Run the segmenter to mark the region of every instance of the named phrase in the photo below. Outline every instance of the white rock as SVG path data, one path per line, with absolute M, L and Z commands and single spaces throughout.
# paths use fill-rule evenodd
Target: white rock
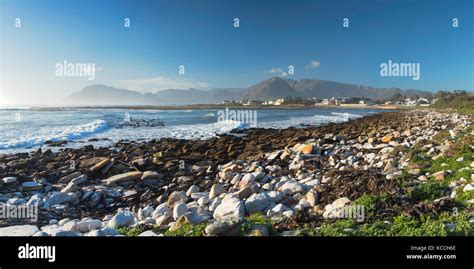
M 98 229 L 102 226 L 102 222 L 100 220 L 94 219 L 90 219 L 92 220 L 79 221 L 81 222 L 77 223 L 77 231 L 84 233 L 94 230 Z
M 280 192 L 276 191 L 271 191 L 267 193 L 267 195 L 270 201 L 276 203 L 277 203 L 282 200 L 283 196 L 284 195 Z
M 45 198 L 45 202 L 44 206 L 47 208 L 48 208 L 54 205 L 67 203 L 72 201 L 72 196 L 70 196 L 66 193 L 58 192 L 57 193 L 53 193 L 53 194 Z
M 10 184 L 13 183 L 17 181 L 17 178 L 15 177 L 4 177 L 3 179 L 2 177 L 2 181 L 6 184 Z
M 218 196 L 223 193 L 224 193 L 224 189 L 222 185 L 220 184 L 214 184 L 211 188 L 209 194 L 209 198 L 212 199 Z
M 155 219 L 159 218 L 161 216 L 165 213 L 169 211 L 170 211 L 170 209 L 166 203 L 163 203 L 156 207 L 152 214 L 152 218 Z
M 473 191 L 474 189 L 474 184 L 472 183 L 468 184 L 467 183 L 463 189 L 464 192 L 471 191 Z
M 107 227 L 115 228 L 126 227 L 124 226 L 129 226 L 135 222 L 133 214 L 129 211 L 120 211 L 108 222 Z
M 42 198 L 41 194 L 37 193 L 37 194 L 32 195 L 29 200 L 28 199 L 27 205 L 38 205 L 38 207 L 42 207 L 44 204 L 43 198 Z
M 65 231 L 75 231 L 79 230 L 77 228 L 77 222 L 75 221 L 70 221 L 68 222 L 67 222 L 62 225 L 61 224 L 61 229 Z
M 290 181 L 291 182 L 287 182 L 280 187 L 279 190 L 285 193 L 291 194 L 299 192 L 303 192 L 304 190 L 304 189 L 300 183 L 296 182 L 292 182 Z
M 197 200 L 202 197 L 207 196 L 209 196 L 209 192 L 197 192 L 192 194 L 191 193 L 191 198 L 195 200 Z
M 203 206 L 208 204 L 212 201 L 211 200 L 208 196 L 204 196 L 204 197 L 199 198 L 197 202 L 198 202 L 198 205 Z
M 171 211 L 168 211 L 156 219 L 156 224 L 160 226 L 169 224 L 172 220 L 173 220 Z
M 118 236 L 122 235 L 115 229 L 110 227 L 106 227 L 99 230 L 105 234 L 105 236 Z
M 58 225 L 54 224 L 52 225 L 48 225 L 41 227 L 41 230 L 47 233 L 52 236 L 56 236 L 57 233 L 63 231 L 62 227 Z
M 225 219 L 228 218 L 236 220 L 240 220 L 244 216 L 245 212 L 245 208 L 243 204 L 238 198 L 232 197 L 231 198 L 223 199 L 222 203 L 218 205 L 213 214 L 214 219 L 219 220 Z
M 138 236 L 142 237 L 157 236 L 161 236 L 159 235 L 154 232 L 150 230 L 147 231 L 145 231 L 138 235 Z
M 188 208 L 186 204 L 182 202 L 178 202 L 180 203 L 175 204 L 173 211 L 173 218 L 176 220 L 180 217 L 187 213 L 188 212 Z
M 18 225 L 14 226 L 11 226 L 0 228 L 0 237 L 7 236 L 31 236 L 37 232 L 39 231 L 38 227 L 34 225 Z
M 332 204 L 333 208 L 339 208 L 343 207 L 351 202 L 347 197 L 341 197 L 343 198 L 336 199 Z
M 41 237 L 50 236 L 49 234 L 43 231 L 39 231 L 37 232 L 31 236 L 37 237 Z
M 222 200 L 220 197 L 216 197 L 216 198 L 212 200 L 211 204 L 209 206 L 209 210 L 211 211 L 215 211 L 216 208 L 221 204 Z
M 105 232 L 104 232 L 101 230 L 93 230 L 85 234 L 85 236 L 96 237 L 106 236 Z
M 153 211 L 153 207 L 149 206 L 147 206 L 143 208 L 142 213 L 144 218 L 146 218 L 151 217 L 154 210 Z
M 193 185 L 187 190 L 186 194 L 187 196 L 191 196 L 194 193 L 199 192 L 199 190 L 200 190 L 198 186 L 194 185 Z
M 265 193 L 260 193 L 256 194 L 252 194 L 245 202 L 245 206 L 246 212 L 249 214 L 253 214 L 251 213 L 262 211 L 267 207 L 269 199 Z
M 281 213 L 287 210 L 288 208 L 282 204 L 277 204 L 276 206 L 271 209 L 271 212 L 277 213 Z
M 58 223 L 58 225 L 63 226 L 61 225 L 67 224 L 65 223 L 72 221 L 68 218 L 63 218 L 65 219 L 61 219 Z

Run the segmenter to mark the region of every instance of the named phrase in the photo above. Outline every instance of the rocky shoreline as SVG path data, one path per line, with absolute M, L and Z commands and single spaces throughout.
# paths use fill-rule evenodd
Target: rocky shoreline
M 456 195 L 471 193 L 474 188 L 473 130 L 470 117 L 451 113 L 443 113 L 427 110 L 414 110 L 401 112 L 385 112 L 343 123 L 312 127 L 277 130 L 261 129 L 242 130 L 210 139 L 193 141 L 168 138 L 146 142 L 121 141 L 106 148 L 83 147 L 79 149 L 41 150 L 32 153 L 0 154 L 0 202 L 4 205 L 39 205 L 39 218 L 37 223 L 12 218 L 0 220 L 0 236 L 16 235 L 35 236 L 118 236 L 133 230 L 144 236 L 167 235 L 291 235 L 305 234 L 304 230 L 316 230 L 341 218 L 347 206 L 360 204 L 367 197 L 377 198 L 375 212 L 366 204 L 364 221 L 373 223 L 378 221 L 387 222 L 400 215 L 412 217 L 433 216 L 459 209 L 471 213 L 474 199 L 466 199 L 460 204 Z M 448 176 L 456 171 L 442 170 L 434 173 L 419 160 L 422 156 L 431 162 L 440 158 L 451 157 L 461 152 L 452 146 L 462 142 L 466 153 L 458 163 L 466 166 L 463 171 L 470 177 L 452 179 Z M 434 199 L 418 199 L 419 189 L 429 182 L 445 181 L 448 186 L 441 190 L 441 196 Z M 450 230 L 457 224 L 445 223 Z M 474 218 L 468 219 L 472 229 Z

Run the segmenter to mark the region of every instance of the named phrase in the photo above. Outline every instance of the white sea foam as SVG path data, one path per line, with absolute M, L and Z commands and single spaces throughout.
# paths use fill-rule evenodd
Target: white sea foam
M 334 112 L 329 115 L 319 115 L 296 117 L 292 118 L 288 120 L 277 121 L 273 121 L 265 122 L 261 124 L 259 123 L 258 127 L 265 128 L 276 128 L 278 129 L 283 128 L 287 128 L 292 126 L 313 125 L 318 125 L 330 123 L 337 123 L 349 121 L 349 120 L 362 117 L 361 115 L 346 113 L 340 113 Z
M 42 145 L 45 141 L 49 140 L 53 141 L 66 140 L 70 141 L 71 140 L 80 139 L 88 136 L 93 134 L 101 132 L 105 130 L 109 127 L 106 121 L 102 120 L 95 120 L 95 121 L 80 125 L 65 126 L 61 127 L 49 128 L 40 128 L 37 132 L 28 134 L 24 134 L 18 133 L 18 135 L 14 138 L 9 139 L 5 141 L 0 141 L 0 149 L 25 148 L 33 147 Z
M 336 116 L 340 116 L 345 118 L 352 119 L 360 118 L 363 116 L 361 115 L 356 114 L 348 113 L 332 112 L 331 114 Z

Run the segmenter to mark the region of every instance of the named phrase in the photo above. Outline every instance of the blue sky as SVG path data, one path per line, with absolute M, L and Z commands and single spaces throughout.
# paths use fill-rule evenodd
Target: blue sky
M 260 0 L 256 1 L 216 0 L 112 1 L 93 1 L 85 0 L 59 1 L 45 0 L 41 1 L 3 0 L 1 4 L 1 53 L 2 97 L 4 103 L 28 103 L 53 101 L 89 85 L 99 83 L 141 91 L 154 91 L 167 88 L 189 88 L 246 87 L 273 76 L 285 74 L 268 72 L 279 68 L 285 73 L 289 65 L 295 66 L 295 73 L 285 77 L 295 79 L 322 79 L 381 87 L 396 87 L 436 91 L 442 89 L 462 89 L 473 90 L 473 44 L 474 34 L 473 25 L 474 3 L 469 0 L 450 0 L 386 1 L 378 0 L 346 1 Z M 55 75 L 55 64 L 64 60 L 69 62 L 94 63 L 101 68 L 92 82 L 83 77 L 59 77 Z M 380 64 L 389 60 L 402 63 L 420 63 L 421 79 L 416 81 L 408 77 L 380 77 Z M 346 16 L 350 21 L 350 28 L 342 28 L 342 20 Z M 131 18 L 131 28 L 123 28 L 123 19 Z M 178 75 L 178 65 L 185 65 L 185 75 Z M 459 28 L 452 28 L 453 17 L 459 18 Z M 233 28 L 233 19 L 240 18 L 240 28 Z M 319 61 L 319 67 L 307 68 L 311 61 Z M 21 18 L 21 28 L 15 28 L 15 18 Z

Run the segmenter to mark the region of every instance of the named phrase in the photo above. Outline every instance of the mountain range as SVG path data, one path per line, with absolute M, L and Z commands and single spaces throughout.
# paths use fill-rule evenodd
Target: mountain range
M 431 97 L 432 93 L 426 91 L 414 90 L 404 90 L 397 88 L 376 88 L 368 86 L 313 79 L 306 79 L 296 80 L 274 77 L 256 84 L 248 88 L 217 88 L 209 90 L 187 89 L 175 89 L 161 90 L 154 93 L 141 93 L 137 91 L 116 88 L 103 85 L 94 85 L 88 86 L 83 89 L 68 96 L 65 101 L 66 105 L 81 106 L 88 106 L 99 105 L 104 106 L 121 105 L 125 106 L 136 105 L 175 105 L 198 104 L 215 104 L 220 103 L 225 100 L 231 101 L 254 100 L 273 100 L 279 98 L 290 97 L 300 97 L 305 98 L 314 97 L 318 98 L 343 97 L 360 97 L 374 99 L 388 99 L 399 93 L 400 95 Z

